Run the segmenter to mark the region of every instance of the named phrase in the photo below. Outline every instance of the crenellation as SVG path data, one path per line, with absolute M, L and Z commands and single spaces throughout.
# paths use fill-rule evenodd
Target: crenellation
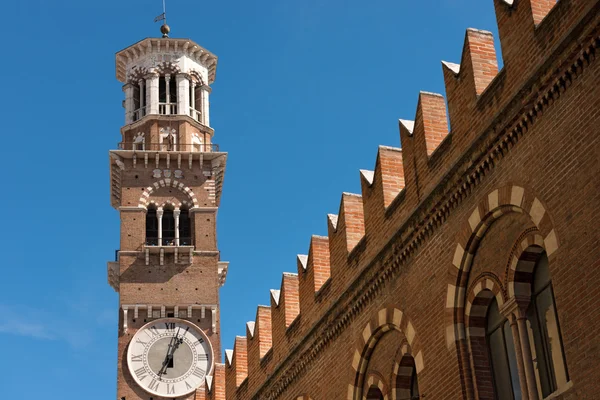
M 276 365 L 287 356 L 290 346 L 289 336 L 288 335 L 293 326 L 297 326 L 296 322 L 300 314 L 299 285 L 298 275 L 291 273 L 283 273 L 280 290 L 271 290 L 271 328 L 272 350 L 273 356 L 269 363 L 271 366 Z
M 248 364 L 247 341 L 247 337 L 236 336 L 233 349 L 230 354 L 231 354 L 228 358 L 228 363 L 225 374 L 226 388 L 226 392 L 234 394 L 241 385 L 246 381 L 248 374 Z
M 260 382 L 262 382 L 267 375 L 268 369 L 262 367 L 262 361 L 272 347 L 272 319 L 270 306 L 258 306 L 256 316 L 255 322 L 253 322 L 251 327 L 249 322 L 247 325 L 248 361 L 248 380 L 249 392 L 253 392 Z
M 415 173 L 418 178 L 416 184 L 418 191 L 422 196 L 426 196 L 432 188 L 437 182 L 435 178 L 439 172 L 430 163 L 431 158 L 434 153 L 444 141 L 448 134 L 448 121 L 446 113 L 446 103 L 442 95 L 433 93 L 421 92 L 418 100 L 412 138 L 413 138 L 413 145 Z

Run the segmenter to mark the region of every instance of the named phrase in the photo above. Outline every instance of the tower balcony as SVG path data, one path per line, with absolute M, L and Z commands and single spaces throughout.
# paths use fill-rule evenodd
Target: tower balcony
M 118 150 L 140 151 L 163 152 L 202 153 L 219 153 L 219 144 L 205 143 L 185 144 L 165 142 L 157 143 L 151 143 L 130 141 L 128 142 L 119 142 L 117 146 Z
M 178 111 L 178 104 L 174 102 L 169 103 L 158 103 L 158 115 L 177 116 L 181 115 Z M 144 107 L 140 107 L 132 111 L 130 120 L 132 124 L 133 123 L 138 121 L 148 115 L 152 115 L 149 111 L 149 107 L 145 106 Z M 193 107 L 189 107 L 188 112 L 183 114 L 189 116 L 194 120 L 200 123 L 204 123 L 202 112 L 198 110 Z

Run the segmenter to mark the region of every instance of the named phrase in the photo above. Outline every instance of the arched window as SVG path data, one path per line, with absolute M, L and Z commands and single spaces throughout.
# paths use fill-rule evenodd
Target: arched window
M 133 111 L 132 120 L 136 121 L 140 119 L 145 115 L 146 99 L 146 88 L 145 81 L 141 78 L 138 82 L 132 83 L 133 89 Z
M 168 74 L 159 77 L 159 114 L 163 114 L 168 115 L 177 114 L 177 83 L 174 75 Z
M 146 217 L 146 245 L 157 246 L 158 244 L 158 224 L 157 211 L 155 205 L 150 205 L 147 210 Z
M 191 246 L 191 222 L 189 213 L 189 209 L 185 206 L 183 206 L 180 213 L 179 220 L 179 242 L 181 246 Z
M 534 343 L 532 347 L 532 356 L 535 368 L 537 384 L 540 397 L 546 397 L 567 383 L 569 379 L 565 360 L 561 334 L 556 308 L 546 253 L 542 253 L 535 267 L 531 289 L 531 302 L 527 312 L 527 320 L 529 329 L 530 341 Z
M 162 245 L 168 246 L 175 245 L 175 227 L 174 210 L 172 206 L 168 205 L 164 207 L 162 219 Z
M 396 377 L 395 388 L 396 386 L 396 398 L 393 400 L 415 400 L 420 398 L 417 374 L 414 359 L 410 354 L 406 354 L 401 359 L 398 366 L 398 373 Z
M 383 394 L 380 389 L 376 386 L 371 386 L 368 391 L 367 394 L 366 399 L 369 400 L 383 400 L 384 398 Z
M 512 331 L 508 320 L 500 313 L 495 296 L 489 304 L 486 319 L 486 336 L 496 397 L 499 400 L 518 400 L 522 399 L 517 369 L 517 364 Z

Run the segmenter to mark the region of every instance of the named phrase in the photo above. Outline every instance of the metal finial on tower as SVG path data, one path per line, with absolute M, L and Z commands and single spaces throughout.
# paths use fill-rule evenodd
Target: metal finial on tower
M 170 31 L 170 27 L 167 23 L 166 14 L 166 2 L 167 1 L 163 0 L 163 13 L 155 18 L 153 22 L 164 21 L 160 29 L 163 36 L 161 37 L 165 38 L 168 38 L 168 35 Z

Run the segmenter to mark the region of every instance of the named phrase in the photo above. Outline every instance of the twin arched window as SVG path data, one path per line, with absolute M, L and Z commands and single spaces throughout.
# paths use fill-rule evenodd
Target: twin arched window
M 153 205 L 148 207 L 146 218 L 146 245 L 153 246 L 192 246 L 191 235 L 191 222 L 187 206 L 180 209 L 176 209 L 171 206 L 167 206 L 158 209 Z
M 546 254 L 542 253 L 539 258 L 534 269 L 531 284 L 531 299 L 526 315 L 526 328 L 531 350 L 531 359 L 527 354 L 523 354 L 523 363 L 529 362 L 533 363 L 538 394 L 540 398 L 545 398 L 567 383 L 569 379 L 566 364 L 548 265 L 548 259 Z M 513 330 L 508 320 L 500 313 L 495 297 L 489 305 L 486 317 L 486 339 L 491 367 L 494 386 L 495 398 L 499 400 L 520 400 L 522 396 L 517 367 L 517 355 L 515 349 L 515 342 L 522 339 L 513 335 Z

